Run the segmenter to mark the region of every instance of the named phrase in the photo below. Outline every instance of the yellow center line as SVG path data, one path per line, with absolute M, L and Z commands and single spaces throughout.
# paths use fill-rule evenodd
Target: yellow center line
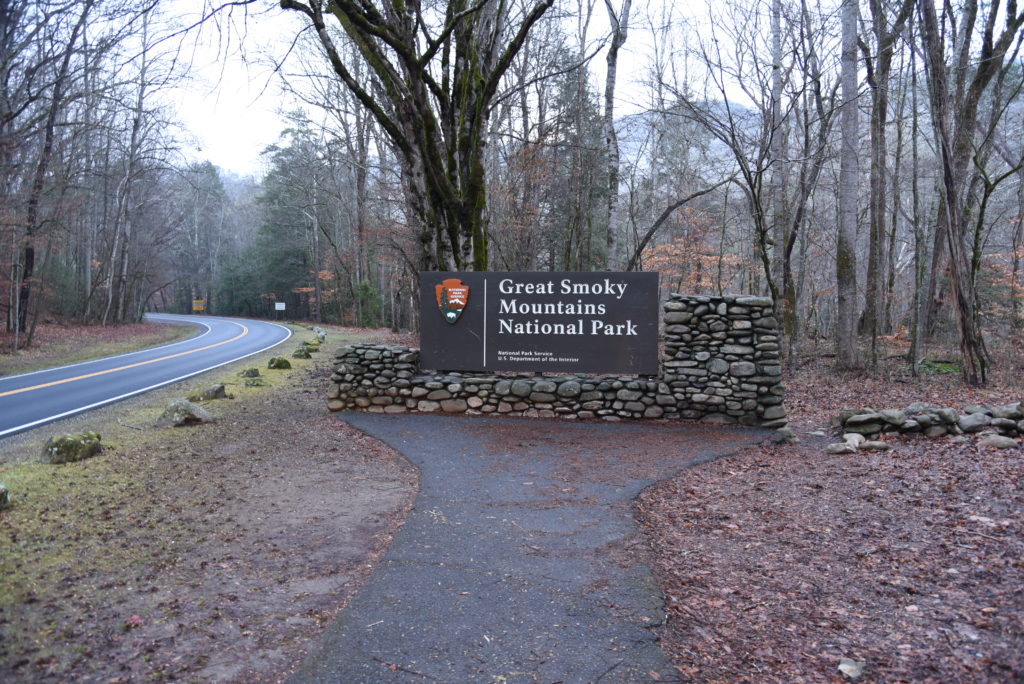
M 130 369 L 179 357 L 214 348 L 237 340 L 248 334 L 249 330 L 245 325 L 231 321 L 227 321 L 242 328 L 242 332 L 233 338 L 198 348 L 132 364 L 50 382 L 0 393 L 0 398 L 26 392 L 99 376 Z

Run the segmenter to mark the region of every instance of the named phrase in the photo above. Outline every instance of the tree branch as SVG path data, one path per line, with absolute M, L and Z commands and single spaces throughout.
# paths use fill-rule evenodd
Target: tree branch
M 735 176 L 730 176 L 715 184 L 696 192 L 667 206 L 647 231 L 635 249 L 629 260 L 626 270 L 633 271 L 636 266 L 642 252 L 661 226 L 671 215 L 678 208 L 693 200 L 710 193 L 719 187 L 735 180 Z

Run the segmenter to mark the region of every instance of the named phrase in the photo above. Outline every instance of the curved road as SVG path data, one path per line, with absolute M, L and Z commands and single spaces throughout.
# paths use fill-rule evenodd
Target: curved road
M 201 329 L 198 335 L 175 343 L 122 355 L 9 377 L 0 377 L 0 437 L 20 432 L 175 382 L 260 352 L 280 344 L 291 336 L 291 330 L 277 324 L 255 320 L 164 314 L 147 314 L 148 320 L 191 324 Z

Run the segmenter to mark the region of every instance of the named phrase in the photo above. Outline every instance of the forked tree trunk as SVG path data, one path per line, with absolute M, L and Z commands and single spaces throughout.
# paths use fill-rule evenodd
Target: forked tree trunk
M 1007 4 L 1002 31 L 996 36 L 998 2 L 984 7 L 988 14 L 982 18 L 978 16 L 979 5 L 973 0 L 968 3 L 968 12 L 961 18 L 960 37 L 972 35 L 975 27 L 972 22 L 981 20 L 980 54 L 968 53 L 966 44 L 959 49 L 953 64 L 948 64 L 945 52 L 945 36 L 939 25 L 934 4 L 927 0 L 920 0 L 923 51 L 933 125 L 939 150 L 942 175 L 940 229 L 945 231 L 945 245 L 949 253 L 949 272 L 956 304 L 964 380 L 971 385 L 985 384 L 990 361 L 979 322 L 971 257 L 967 245 L 973 224 L 970 214 L 971 202 L 968 191 L 968 169 L 972 159 L 983 154 L 974 143 L 980 102 L 992 81 L 1004 67 L 1004 61 L 1024 22 L 1024 11 L 1017 13 L 1016 3 Z

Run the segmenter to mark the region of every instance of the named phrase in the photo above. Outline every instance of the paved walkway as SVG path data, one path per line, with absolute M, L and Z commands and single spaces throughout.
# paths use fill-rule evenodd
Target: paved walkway
M 677 681 L 675 672 L 649 628 L 665 618 L 661 595 L 640 557 L 643 551 L 629 505 L 643 488 L 689 465 L 706 461 L 764 439 L 766 433 L 753 430 L 620 423 L 603 424 L 419 415 L 402 416 L 353 413 L 342 416 L 347 422 L 398 450 L 421 469 L 421 489 L 413 512 L 380 565 L 290 682 L 542 682 L 553 683 Z

